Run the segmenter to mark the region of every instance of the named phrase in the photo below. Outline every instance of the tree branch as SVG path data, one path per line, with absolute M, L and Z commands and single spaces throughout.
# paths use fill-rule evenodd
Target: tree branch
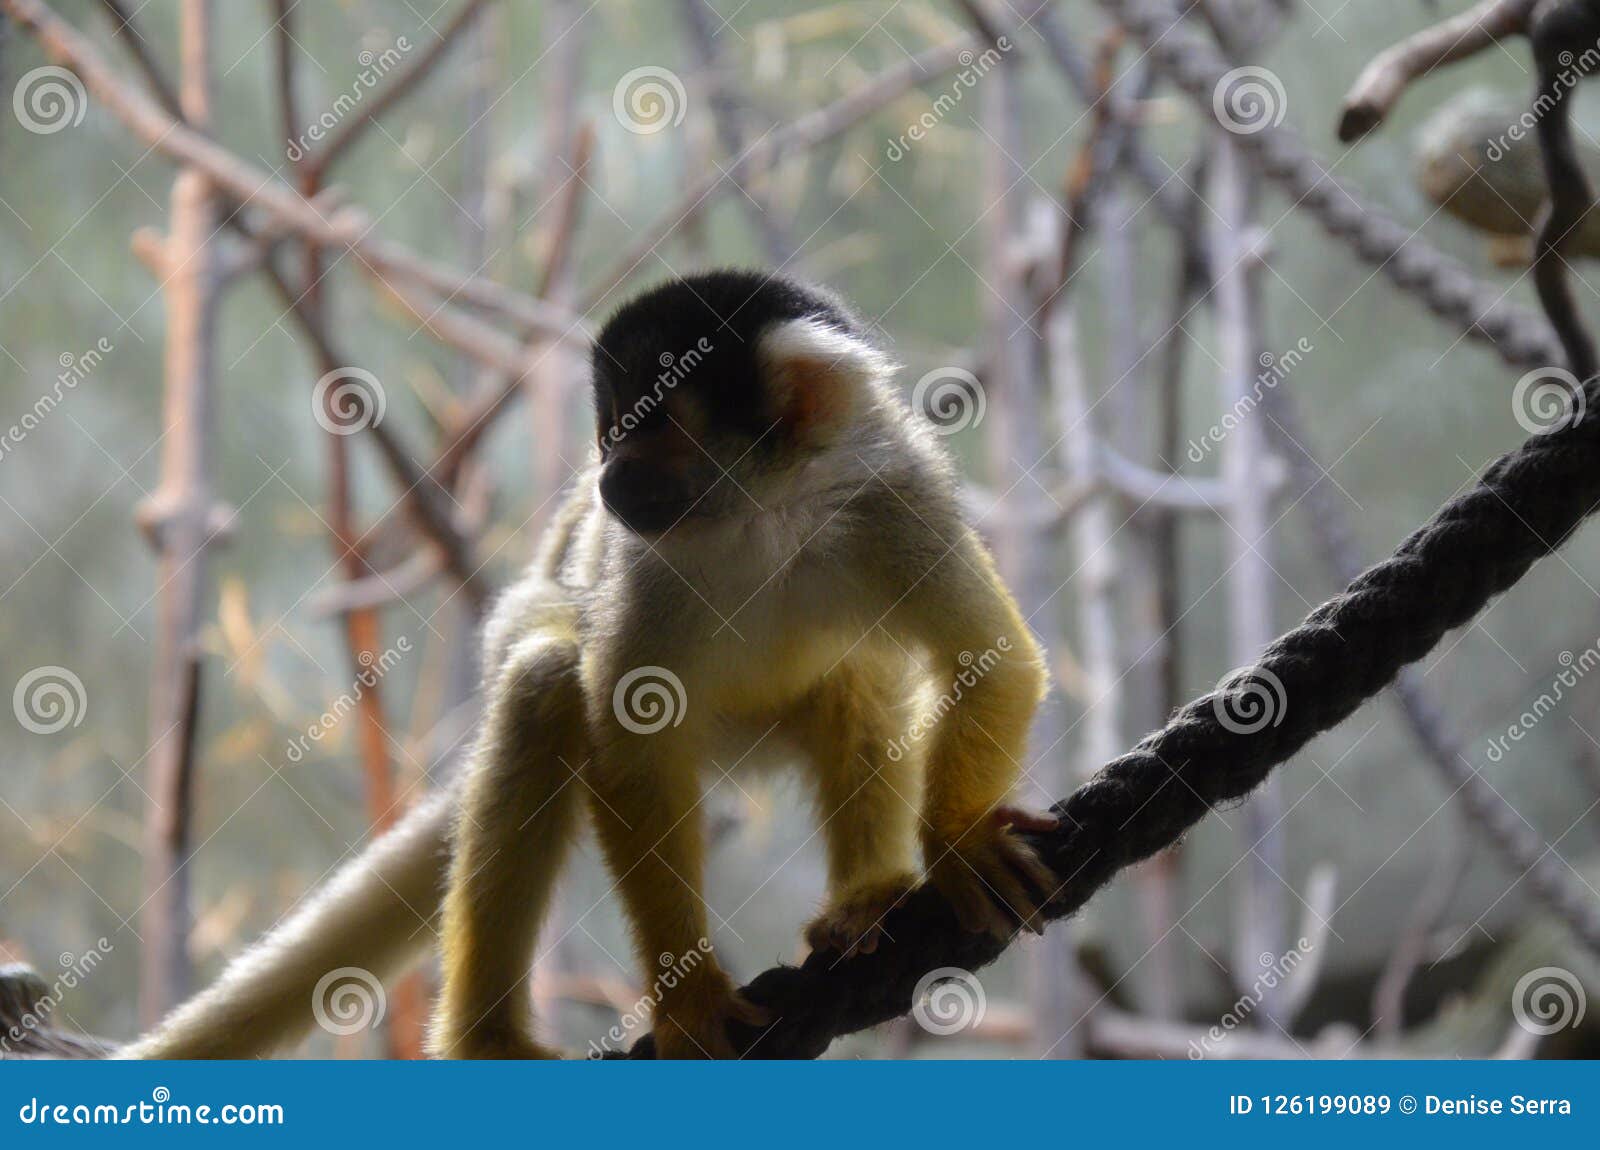
M 1380 126 L 1410 84 L 1444 66 L 1468 58 L 1504 38 L 1525 32 L 1535 0 L 1484 0 L 1471 9 L 1417 33 L 1383 51 L 1368 64 L 1343 99 L 1338 129 L 1339 140 L 1353 142 Z

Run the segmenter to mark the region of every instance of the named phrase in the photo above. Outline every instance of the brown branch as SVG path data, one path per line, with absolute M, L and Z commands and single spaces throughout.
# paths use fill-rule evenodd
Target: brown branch
M 263 208 L 290 231 L 320 245 L 355 252 L 377 279 L 392 274 L 450 287 L 461 295 L 506 304 L 517 298 L 522 321 L 562 338 L 577 338 L 573 324 L 559 325 L 548 304 L 419 258 L 403 247 L 371 238 L 358 213 L 341 211 L 329 217 L 319 206 L 235 156 L 156 106 L 149 98 L 120 79 L 89 42 L 39 0 L 0 0 L 6 12 L 36 36 L 49 56 L 76 71 L 87 87 L 146 143 L 204 172 L 240 200 Z M 420 532 L 441 548 L 450 569 L 475 607 L 481 607 L 488 597 L 467 544 L 456 531 L 447 510 L 439 506 L 434 481 L 385 424 L 368 422 L 367 426 L 406 500 L 406 506 Z M 302 296 L 269 261 L 264 267 L 276 292 L 302 324 L 324 373 L 351 362 L 335 351 L 323 326 L 304 309 Z
M 1339 140 L 1351 143 L 1379 127 L 1410 84 L 1440 68 L 1470 57 L 1504 38 L 1525 32 L 1536 0 L 1484 0 L 1473 8 L 1424 30 L 1383 51 L 1368 64 L 1343 99 L 1338 129 Z
M 329 214 L 262 169 L 246 161 L 172 115 L 110 68 L 96 47 L 41 0 L 0 0 L 0 6 L 35 37 L 49 58 L 74 70 L 87 88 L 144 144 L 183 165 L 198 169 L 238 201 L 267 212 L 297 234 L 327 248 L 354 253 L 372 275 L 414 280 L 448 296 L 503 312 L 513 320 L 551 335 L 573 339 L 576 318 L 515 290 L 421 257 L 405 246 L 375 237 L 365 213 L 352 207 Z
M 123 0 L 101 0 L 102 6 L 113 20 L 113 30 L 123 42 L 163 108 L 175 118 L 182 118 L 178 97 L 137 24 L 135 12 L 129 11 Z
M 978 42 L 970 36 L 927 49 L 839 99 L 774 130 L 747 149 L 726 169 L 712 171 L 691 182 L 677 201 L 660 214 L 591 289 L 580 297 L 579 312 L 588 312 L 606 300 L 690 215 L 703 208 L 705 201 L 722 194 L 752 170 L 769 168 L 780 160 L 815 147 L 842 134 L 909 91 L 958 66 L 962 52 L 970 51 Z
M 428 76 L 458 38 L 492 0 L 464 0 L 444 27 L 439 30 L 438 37 L 410 67 L 399 73 L 372 99 L 361 104 L 356 113 L 341 123 L 320 150 L 306 157 L 305 170 L 309 177 L 320 180 L 346 150 L 352 147 L 383 114 L 408 95 Z
M 192 915 L 188 869 L 201 681 L 201 631 L 207 586 L 207 553 L 217 521 L 211 487 L 217 311 L 217 203 L 212 183 L 202 171 L 184 167 L 175 177 L 171 193 L 170 236 L 165 247 L 167 325 L 161 479 L 157 492 L 139 508 L 139 521 L 158 554 L 158 631 L 150 678 L 150 747 L 144 849 L 144 901 L 140 909 L 142 947 L 140 1013 L 151 1024 L 186 994 L 192 973 L 187 946 Z M 187 122 L 205 127 L 209 121 L 211 95 L 210 48 L 212 16 L 210 0 L 184 0 L 181 12 L 179 104 Z
M 745 152 L 744 110 L 742 98 L 721 59 L 703 0 L 680 0 L 680 11 L 697 67 L 705 79 L 712 123 L 723 150 L 729 157 L 738 157 Z M 781 223 L 774 216 L 770 197 L 753 193 L 747 174 L 741 172 L 730 177 L 741 194 L 739 199 L 760 236 L 769 261 L 776 266 L 786 265 L 796 252 L 794 242 Z

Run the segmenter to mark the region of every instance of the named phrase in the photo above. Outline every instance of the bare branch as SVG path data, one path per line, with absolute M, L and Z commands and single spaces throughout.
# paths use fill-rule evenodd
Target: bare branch
M 438 33 L 438 37 L 409 68 L 396 74 L 376 96 L 360 105 L 356 113 L 341 123 L 320 150 L 306 157 L 305 166 L 308 174 L 317 178 L 324 176 L 344 153 L 359 140 L 378 118 L 413 91 L 433 70 L 450 48 L 491 0 L 463 0 L 451 18 Z
M 1525 32 L 1535 0 L 1484 0 L 1474 8 L 1417 33 L 1382 52 L 1367 65 L 1343 99 L 1338 131 L 1340 141 L 1352 142 L 1378 128 L 1412 82 L 1452 63 L 1468 58 L 1504 38 Z
M 921 52 L 837 100 L 772 131 L 740 155 L 728 169 L 710 172 L 691 182 L 678 201 L 661 213 L 588 292 L 582 295 L 578 310 L 586 313 L 609 297 L 689 216 L 702 208 L 707 199 L 723 193 L 753 170 L 769 168 L 783 158 L 806 151 L 840 135 L 917 86 L 934 79 L 960 64 L 961 53 L 971 50 L 977 42 L 969 36 Z
M 140 1013 L 149 1025 L 187 994 L 191 973 L 187 942 L 192 918 L 188 869 L 201 677 L 201 630 L 207 590 L 207 549 L 213 541 L 217 517 L 211 487 L 217 313 L 217 201 L 211 181 L 199 170 L 184 168 L 174 178 L 167 243 L 165 383 L 161 478 L 157 492 L 139 508 L 139 521 L 158 553 L 158 631 L 150 678 L 150 735 L 144 851 L 145 898 L 140 913 L 142 947 Z M 209 122 L 211 96 L 210 53 L 212 18 L 210 0 L 185 0 L 181 9 L 181 77 L 179 100 L 186 121 L 204 127 Z

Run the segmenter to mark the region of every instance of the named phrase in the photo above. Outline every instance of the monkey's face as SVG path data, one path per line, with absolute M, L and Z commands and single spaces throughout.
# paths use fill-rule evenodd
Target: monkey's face
M 667 284 L 624 307 L 599 333 L 593 361 L 598 446 L 602 463 L 599 491 L 607 510 L 632 531 L 647 536 L 763 513 L 802 494 L 795 480 L 839 442 L 859 416 L 868 379 L 884 365 L 847 317 L 830 301 L 789 284 L 743 273 L 713 273 Z

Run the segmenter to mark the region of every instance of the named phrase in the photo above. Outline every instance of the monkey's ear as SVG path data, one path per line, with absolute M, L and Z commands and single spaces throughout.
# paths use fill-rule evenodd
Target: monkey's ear
M 796 319 L 774 326 L 761 339 L 760 356 L 766 376 L 765 383 L 775 412 L 799 440 L 822 447 L 852 424 L 867 399 L 869 382 L 892 372 L 896 366 L 884 353 L 862 338 L 815 319 Z

